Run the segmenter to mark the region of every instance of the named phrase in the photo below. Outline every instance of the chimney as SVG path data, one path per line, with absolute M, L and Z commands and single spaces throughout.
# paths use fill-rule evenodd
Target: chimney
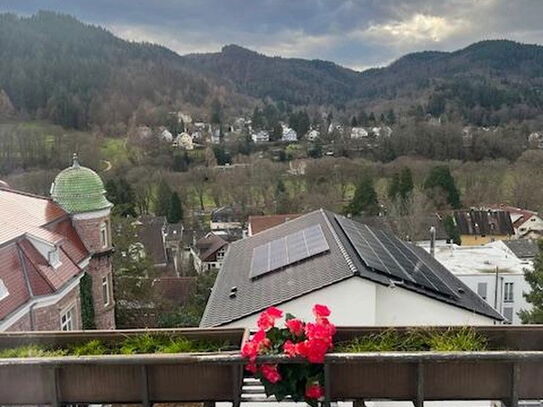
M 431 253 L 432 257 L 435 257 L 435 244 L 436 234 L 436 230 L 434 226 L 431 226 L 430 231 L 430 255 Z

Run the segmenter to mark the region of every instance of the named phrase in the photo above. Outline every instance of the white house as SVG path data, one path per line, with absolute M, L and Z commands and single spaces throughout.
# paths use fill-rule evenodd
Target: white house
M 297 140 L 297 134 L 295 130 L 284 125 L 283 126 L 282 137 L 282 141 L 289 142 L 296 142 Z
M 520 239 L 538 239 L 543 237 L 543 220 L 536 212 L 525 209 L 504 205 L 494 205 L 489 208 L 492 209 L 497 209 L 509 212 L 515 234 L 515 238 Z
M 267 131 L 263 130 L 262 130 L 251 135 L 252 141 L 255 143 L 260 143 L 269 142 L 269 134 Z
M 315 141 L 320 135 L 319 131 L 313 129 L 309 131 L 306 136 L 306 139 L 310 141 Z
M 173 136 L 171 132 L 167 129 L 163 129 L 159 136 L 161 140 L 165 141 L 170 143 L 173 142 Z
M 533 268 L 532 259 L 524 257 L 520 258 L 514 252 L 523 253 L 514 246 L 512 251 L 508 246 L 512 242 L 498 241 L 479 246 L 438 245 L 435 249 L 435 258 L 452 272 L 465 284 L 499 312 L 512 324 L 521 324 L 518 312 L 522 310 L 530 309 L 530 305 L 524 300 L 523 293 L 529 291 L 530 287 L 524 277 L 524 272 Z M 528 243 L 530 241 L 515 241 Z
M 319 302 L 327 305 L 333 310 L 333 322 L 338 325 L 392 326 L 397 325 L 441 325 L 492 324 L 503 320 L 502 316 L 424 250 L 379 230 L 324 210 L 317 210 L 249 237 L 230 244 L 203 317 L 201 326 L 255 327 L 259 313 L 270 306 L 280 306 L 283 310 L 309 320 L 312 305 Z
M 368 137 L 368 132 L 362 127 L 353 127 L 351 130 L 351 138 L 354 139 L 359 139 L 363 138 Z
M 193 139 L 191 135 L 185 132 L 183 132 L 177 136 L 174 142 L 174 145 L 180 148 L 187 150 L 193 150 L 194 148 Z

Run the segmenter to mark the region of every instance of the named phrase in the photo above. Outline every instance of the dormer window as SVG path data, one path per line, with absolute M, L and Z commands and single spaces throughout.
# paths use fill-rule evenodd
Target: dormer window
M 9 295 L 7 288 L 1 278 L 0 280 L 0 300 L 4 299 L 5 298 Z
M 55 249 L 49 252 L 48 255 L 48 261 L 51 266 L 55 269 L 57 269 L 61 264 L 59 252 L 61 250 L 57 247 L 55 247 Z

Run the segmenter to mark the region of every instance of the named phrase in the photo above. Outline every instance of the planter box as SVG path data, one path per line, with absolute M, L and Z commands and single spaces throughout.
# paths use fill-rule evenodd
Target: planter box
M 420 404 L 424 400 L 506 400 L 514 406 L 519 399 L 543 399 L 543 326 L 492 326 L 490 327 L 473 327 L 476 331 L 487 337 L 491 348 L 504 350 L 477 352 L 405 352 L 329 354 L 326 360 L 327 391 L 329 400 L 362 400 L 366 399 L 413 400 Z M 339 328 L 334 341 L 339 342 L 389 329 L 405 330 L 409 328 Z M 433 329 L 447 329 L 447 327 L 437 327 Z
M 94 403 L 143 403 L 164 402 L 235 401 L 239 399 L 242 381 L 242 365 L 224 363 L 230 357 L 237 357 L 239 350 L 231 352 L 222 352 L 219 358 L 223 362 L 217 363 L 217 353 L 152 354 L 144 355 L 126 355 L 74 356 L 43 358 L 0 359 L 0 404 L 27 404 Z M 0 334 L 0 350 L 26 344 L 61 345 L 85 342 L 94 339 L 99 339 L 107 343 L 118 341 L 126 337 L 146 333 L 170 333 L 191 339 L 227 341 L 240 346 L 246 335 L 246 331 L 242 329 L 168 329 L 158 330 L 55 332 L 9 333 Z

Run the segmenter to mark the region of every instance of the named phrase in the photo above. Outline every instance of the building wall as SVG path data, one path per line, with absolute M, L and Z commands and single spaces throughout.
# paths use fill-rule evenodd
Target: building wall
M 306 320 L 313 319 L 311 311 L 314 304 L 319 303 L 329 306 L 332 311 L 331 321 L 338 326 L 394 326 L 417 325 L 492 325 L 494 320 L 490 318 L 444 303 L 399 287 L 393 289 L 359 278 L 352 278 L 311 293 L 278 306 L 281 309 Z M 255 328 L 259 314 L 255 314 L 224 326 L 233 327 L 246 327 Z
M 516 227 L 515 231 L 518 239 L 520 237 L 536 239 L 541 237 L 541 231 L 543 231 L 543 219 L 536 215 L 534 215 L 531 217 L 517 229 Z
M 522 324 L 518 315 L 518 311 L 531 309 L 531 305 L 523 298 L 523 293 L 530 291 L 530 287 L 524 278 L 524 274 L 512 273 L 499 273 L 498 278 L 497 291 L 496 293 L 496 278 L 495 273 L 475 273 L 471 274 L 456 274 L 457 277 L 476 293 L 478 292 L 478 285 L 481 283 L 486 285 L 486 296 L 485 301 L 499 312 L 504 315 L 506 308 L 511 307 L 513 317 L 512 324 L 517 325 Z M 513 283 L 513 302 L 506 302 L 504 298 L 504 289 L 505 283 Z M 495 298 L 497 292 L 497 307 L 495 304 Z
M 55 304 L 42 307 L 38 304 L 31 310 L 34 323 L 34 330 L 38 331 L 61 330 L 61 315 L 66 311 L 72 307 L 74 307 L 73 316 L 73 329 L 77 330 L 81 329 L 81 307 L 79 291 L 79 286 L 77 286 L 69 292 L 58 301 Z
M 6 332 L 14 332 L 27 331 L 31 331 L 31 324 L 30 315 L 31 314 L 27 313 L 16 322 L 7 328 Z
M 494 241 L 503 240 L 510 240 L 512 236 L 506 235 L 485 235 L 484 237 L 480 235 L 461 235 L 461 244 L 464 246 L 483 245 Z

